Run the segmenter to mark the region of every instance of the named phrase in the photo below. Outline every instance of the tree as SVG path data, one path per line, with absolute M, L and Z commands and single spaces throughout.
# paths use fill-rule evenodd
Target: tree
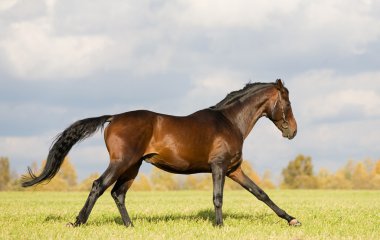
M 370 176 L 366 169 L 366 168 L 363 162 L 358 162 L 355 167 L 354 170 L 352 177 L 353 187 L 356 189 L 369 189 L 370 187 L 371 182 L 370 180 Z
M 0 157 L 0 191 L 6 190 L 8 187 L 9 182 L 11 181 L 10 168 L 9 162 L 8 158 L 4 157 Z
M 77 185 L 77 175 L 76 171 L 74 167 L 71 163 L 69 158 L 67 156 L 64 160 L 63 164 L 61 166 L 60 170 L 57 175 L 58 175 L 67 182 L 67 184 L 71 187 L 73 187 Z
M 81 191 L 90 191 L 92 187 L 94 181 L 100 177 L 99 173 L 92 173 L 92 174 L 82 181 L 76 188 L 76 190 Z
M 334 175 L 334 173 L 330 173 L 327 169 L 322 168 L 319 172 L 317 176 L 316 176 L 318 184 L 318 188 L 323 189 L 348 189 L 352 188 L 352 185 L 350 181 L 345 178 L 345 176 L 344 171 L 341 170 L 336 172 Z
M 302 155 L 298 155 L 293 161 L 290 161 L 287 167 L 283 169 L 282 173 L 283 177 L 283 181 L 282 186 L 286 188 L 317 188 L 318 183 L 316 179 L 313 174 L 313 168 L 312 161 L 311 157 Z
M 275 189 L 276 187 L 274 183 L 272 182 L 271 177 L 271 172 L 268 170 L 266 170 L 263 175 L 261 182 L 261 184 L 260 184 L 262 188 L 271 189 Z
M 328 188 L 331 189 L 352 189 L 353 187 L 351 179 L 347 178 L 349 176 L 351 177 L 351 173 L 349 174 L 347 173 L 346 169 L 343 168 L 335 173 L 332 178 L 331 182 Z
M 175 190 L 179 189 L 179 186 L 178 181 L 176 181 L 173 175 L 173 174 L 166 172 L 157 168 L 153 168 L 153 170 L 151 174 L 151 181 L 155 190 L 166 190 L 164 191 L 171 190 Z
M 243 160 L 241 167 L 245 174 L 253 181 L 257 184 L 260 184 L 261 181 L 259 176 L 253 168 L 249 161 Z
M 380 189 L 380 160 L 379 160 L 375 162 L 372 170 L 371 179 L 371 188 L 374 189 Z
M 141 173 L 140 173 L 137 179 L 135 179 L 131 187 L 132 190 L 141 191 L 151 191 L 152 189 L 152 187 L 150 183 L 149 179 L 145 174 Z
M 376 174 L 380 175 L 380 160 L 378 160 L 375 164 L 374 168 L 373 169 L 374 174 Z
M 257 184 L 262 186 L 261 183 L 260 177 L 259 176 L 253 168 L 249 161 L 243 160 L 241 166 L 242 169 L 245 174 L 253 181 Z M 226 176 L 225 185 L 225 189 L 228 190 L 241 190 L 242 188 L 240 185 L 227 177 Z
M 43 183 L 40 185 L 36 185 L 35 189 L 43 191 L 66 191 L 75 189 L 77 180 L 77 176 L 76 171 L 72 164 L 71 165 L 70 161 L 68 157 L 66 157 L 60 169 L 56 175 L 50 182 Z M 43 161 L 42 164 L 42 170 L 45 165 L 47 161 Z
M 199 177 L 198 177 L 194 175 L 188 175 L 185 180 L 183 186 L 184 189 L 187 190 L 193 190 L 198 188 L 199 181 Z
M 199 181 L 197 185 L 197 189 L 202 190 L 211 190 L 213 189 L 213 185 L 212 176 L 211 174 L 204 174 L 199 177 Z

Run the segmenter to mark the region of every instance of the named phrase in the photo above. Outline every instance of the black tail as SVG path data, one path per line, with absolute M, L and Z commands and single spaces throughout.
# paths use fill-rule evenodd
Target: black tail
M 29 187 L 34 185 L 39 184 L 44 181 L 50 180 L 56 175 L 60 168 L 63 162 L 65 157 L 73 146 L 78 142 L 85 139 L 85 138 L 89 137 L 105 124 L 106 122 L 110 121 L 112 116 L 108 115 L 99 117 L 91 118 L 80 120 L 74 123 L 57 136 L 50 149 L 47 159 L 46 164 L 42 172 L 38 177 L 33 172 L 29 166 L 28 169 L 29 176 L 25 176 L 22 182 L 22 187 Z

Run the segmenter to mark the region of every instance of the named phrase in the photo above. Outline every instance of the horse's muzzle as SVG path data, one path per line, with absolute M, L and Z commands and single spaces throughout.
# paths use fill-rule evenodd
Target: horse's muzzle
M 289 139 L 289 140 L 293 139 L 296 135 L 297 133 L 297 129 L 296 129 L 293 131 L 292 131 L 289 129 L 284 129 L 282 132 L 282 136 Z

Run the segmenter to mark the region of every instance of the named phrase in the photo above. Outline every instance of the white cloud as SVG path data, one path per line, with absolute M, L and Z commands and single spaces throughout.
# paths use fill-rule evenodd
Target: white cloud
M 4 11 L 9 9 L 13 7 L 17 2 L 19 0 L 2 0 L 0 3 L 0 11 Z
M 367 44 L 379 39 L 380 35 L 380 19 L 378 15 L 372 13 L 376 6 L 374 1 L 352 1 L 348 2 L 343 0 L 334 0 L 336 1 L 323 0 L 325 1 L 311 2 L 302 10 L 303 15 L 302 18 L 303 19 L 301 27 L 304 37 L 301 36 L 301 39 L 313 42 L 317 45 L 324 46 L 333 44 L 338 49 L 342 51 L 348 51 L 352 53 L 360 54 L 365 52 Z M 309 38 L 315 38 L 314 42 Z
M 326 121 L 333 120 L 345 121 L 345 120 L 373 118 L 373 117 L 380 118 L 380 72 L 366 72 L 353 75 L 341 75 L 329 70 L 322 70 L 318 71 L 313 71 L 301 74 L 295 77 L 288 82 L 291 90 L 291 100 L 294 104 L 296 115 L 298 115 L 308 122 L 318 121 L 322 120 Z
M 6 36 L 0 42 L 0 46 L 3 50 L 15 75 L 24 79 L 48 79 L 52 80 L 66 78 L 82 77 L 97 70 L 101 65 L 104 60 L 102 55 L 105 48 L 112 44 L 111 40 L 104 36 L 72 36 L 58 35 L 54 34 L 54 29 L 52 29 L 51 21 L 48 17 L 43 17 L 32 21 L 12 23 L 9 27 Z
M 225 97 L 229 92 L 240 89 L 244 87 L 244 83 L 248 83 L 248 78 L 241 73 L 226 70 L 222 70 L 219 72 L 215 72 L 207 74 L 202 75 L 202 74 L 192 77 L 193 88 L 189 90 L 187 95 L 184 97 L 184 101 L 185 109 L 191 109 L 196 110 L 214 105 Z
M 225 31 L 240 29 L 246 29 L 246 31 L 267 32 L 277 32 L 276 40 L 272 39 L 280 49 L 286 50 L 295 54 L 305 52 L 319 52 L 321 48 L 336 49 L 342 54 L 361 54 L 365 52 L 369 43 L 379 40 L 380 36 L 380 18 L 374 9 L 379 9 L 373 1 L 354 1 L 349 2 L 340 0 L 327 0 L 315 2 L 307 2 L 295 0 L 274 3 L 263 0 L 251 1 L 247 0 L 229 1 L 206 1 L 197 0 L 193 1 L 178 1 L 178 4 L 172 4 L 163 12 L 182 27 L 193 27 L 205 29 L 206 34 L 211 34 L 208 30 L 212 29 L 211 33 L 223 29 Z M 292 38 L 293 44 L 281 40 Z
M 323 58 L 329 58 L 328 51 L 342 55 L 361 54 L 366 52 L 369 44 L 379 40 L 380 36 L 380 17 L 374 13 L 378 7 L 374 2 L 368 1 L 347 2 L 342 0 L 311 2 L 296 0 L 274 3 L 262 0 L 218 1 L 166 1 L 155 3 L 149 1 L 128 3 L 120 1 L 115 4 L 71 1 L 57 2 L 53 0 L 45 0 L 45 11 L 37 10 L 32 19 L 19 17 L 13 21 L 11 16 L 4 24 L 4 33 L 0 38 L 0 46 L 13 74 L 24 79 L 49 79 L 78 78 L 104 71 L 123 70 L 142 76 L 160 74 L 170 70 L 180 72 L 200 69 L 208 63 L 220 64 L 221 59 L 216 59 L 223 55 L 235 68 L 239 67 L 240 59 L 245 59 L 251 52 L 253 63 L 259 64 L 261 58 L 266 59 L 279 55 L 289 58 L 296 56 L 328 54 Z M 24 6 L 8 0 L 0 6 L 12 16 L 10 9 Z M 245 32 L 246 43 L 242 39 L 235 41 L 235 31 Z M 260 41 L 255 40 L 261 34 Z M 76 7 L 71 7 L 74 2 Z
M 22 174 L 33 161 L 40 165 L 42 161 L 46 159 L 51 145 L 58 131 L 47 134 L 41 134 L 34 136 L 14 136 L 0 137 L 0 156 L 5 156 L 9 157 L 12 170 L 17 170 L 19 174 Z M 105 170 L 109 161 L 108 153 L 104 142 L 102 133 L 97 133 L 97 134 L 84 142 L 76 145 L 70 152 L 68 156 L 72 159 L 71 163 L 75 166 L 81 177 L 85 177 L 94 172 L 101 172 Z
M 315 109 L 319 106 L 323 106 L 319 112 L 319 117 L 336 117 L 340 115 L 344 111 L 348 109 L 353 109 L 360 108 L 364 116 L 380 116 L 380 94 L 372 90 L 364 90 L 349 89 L 345 90 L 340 90 L 336 92 L 330 94 L 326 96 L 322 99 L 312 102 L 311 107 Z
M 178 1 L 177 10 L 171 13 L 179 23 L 209 28 L 218 28 L 222 27 L 233 28 L 239 27 L 246 28 L 260 29 L 267 26 L 270 26 L 273 20 L 280 16 L 288 15 L 295 11 L 298 5 L 302 1 L 298 0 L 292 0 L 284 2 L 277 2 L 276 4 L 263 0 L 255 0 L 257 1 L 248 0 L 232 1 L 224 0 L 202 1 L 203 0 L 186 1 Z
M 46 140 L 50 139 L 46 136 L 32 136 L 30 137 L 0 137 L 0 151 L 1 155 L 9 157 L 12 169 L 18 170 L 18 172 L 25 171 L 28 165 L 34 161 L 39 162 L 46 158 L 50 143 Z

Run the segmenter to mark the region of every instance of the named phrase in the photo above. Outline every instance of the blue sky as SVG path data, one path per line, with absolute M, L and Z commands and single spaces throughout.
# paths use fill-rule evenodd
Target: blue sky
M 306 1 L 302 0 L 277 1 L 251 0 L 136 1 L 11 0 L 1 0 L 0 8 L 0 155 L 9 157 L 12 168 L 20 174 L 34 161 L 41 162 L 46 156 L 53 137 L 77 119 L 138 109 L 145 109 L 176 115 L 185 115 L 217 103 L 229 92 L 241 88 L 249 81 L 271 82 L 281 77 L 289 89 L 294 113 L 299 127 L 297 137 L 291 141 L 285 139 L 269 120 L 262 118 L 244 144 L 244 157 L 261 173 L 268 168 L 278 177 L 282 168 L 299 153 L 312 156 L 316 169 L 324 167 L 336 170 L 348 160 L 380 159 L 380 109 L 380 2 L 368 0 L 355 1 L 337 0 Z M 102 139 L 102 133 L 98 134 L 73 148 L 70 157 L 82 179 L 90 173 L 104 171 L 108 163 L 107 152 Z M 144 163 L 143 171 L 150 171 L 149 167 Z

